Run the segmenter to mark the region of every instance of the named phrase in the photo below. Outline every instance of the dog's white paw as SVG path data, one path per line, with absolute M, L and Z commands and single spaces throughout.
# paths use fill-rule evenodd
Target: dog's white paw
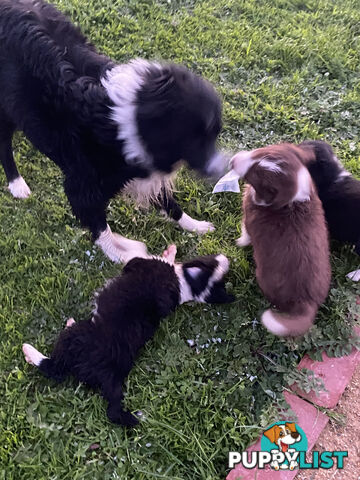
M 164 251 L 162 255 L 169 263 L 173 264 L 175 261 L 176 254 L 177 252 L 177 248 L 175 244 L 171 244 L 173 245 L 168 246 L 168 248 Z
M 27 198 L 31 195 L 31 191 L 30 189 L 23 178 L 23 177 L 19 176 L 14 180 L 9 183 L 8 188 L 13 197 L 23 199 Z
M 242 235 L 241 237 L 236 240 L 236 245 L 239 247 L 245 247 L 251 244 L 251 240 L 249 235 Z
M 100 234 L 98 239 L 94 243 L 99 246 L 108 258 L 116 263 L 120 263 L 121 262 L 126 263 L 135 257 L 148 258 L 150 257 L 147 251 L 146 245 L 142 242 L 128 239 L 118 234 L 112 233 L 108 224 L 107 228 Z
M 22 347 L 26 362 L 30 364 L 35 366 L 39 366 L 42 360 L 48 357 L 46 357 L 37 350 L 32 346 L 32 345 L 24 343 Z
M 203 234 L 215 231 L 215 227 L 214 226 L 211 222 L 203 221 L 197 221 L 197 224 L 192 231 L 197 232 L 195 233 Z
M 358 282 L 360 279 L 360 269 L 353 271 L 346 275 L 346 277 L 353 281 L 354 281 Z
M 236 245 L 239 247 L 245 247 L 251 244 L 251 238 L 247 231 L 244 219 L 242 220 L 241 231 L 241 236 L 240 238 L 236 240 Z
M 149 258 L 151 257 L 148 252 L 145 243 L 139 241 L 128 239 L 116 233 L 112 233 L 113 237 L 114 243 L 119 253 L 119 261 L 126 264 L 133 258 Z
M 66 323 L 66 327 L 64 328 L 68 328 L 72 326 L 76 323 L 74 319 L 73 318 L 69 318 Z
M 201 221 L 194 219 L 185 213 L 184 212 L 178 222 L 179 226 L 185 230 L 192 232 L 195 232 L 200 234 L 204 234 L 209 232 L 213 232 L 215 229 L 214 225 L 210 222 L 205 221 Z

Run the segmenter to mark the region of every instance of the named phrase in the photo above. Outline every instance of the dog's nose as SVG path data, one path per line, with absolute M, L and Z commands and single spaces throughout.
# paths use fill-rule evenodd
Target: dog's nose
M 205 168 L 204 175 L 213 180 L 218 180 L 222 176 L 223 176 L 227 168 L 228 158 L 226 154 L 222 152 L 217 152 L 212 155 Z
M 292 432 L 291 435 L 292 438 L 297 439 L 298 438 L 300 434 L 297 432 Z

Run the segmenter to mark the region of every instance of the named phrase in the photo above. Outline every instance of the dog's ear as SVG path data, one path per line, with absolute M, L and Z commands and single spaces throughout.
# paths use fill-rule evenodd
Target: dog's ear
M 296 427 L 294 422 L 290 423 L 285 423 L 285 426 L 291 430 L 289 431 L 296 432 Z
M 199 277 L 203 272 L 200 267 L 186 267 L 188 268 L 184 268 L 184 272 L 194 281 L 198 279 Z
M 279 434 L 280 428 L 278 425 L 274 425 L 274 426 L 264 432 L 264 435 L 273 443 L 275 443 L 275 440 L 278 438 Z
M 256 199 L 257 203 L 263 203 L 267 205 L 271 205 L 274 201 L 278 193 L 277 189 L 273 183 L 273 176 L 272 172 L 269 172 L 255 165 L 250 168 L 245 176 L 245 181 L 251 185 L 254 189 L 256 193 Z
M 139 104 L 138 114 L 143 119 L 147 119 L 149 118 L 158 120 L 162 118 L 165 113 L 171 112 L 174 106 L 178 101 L 176 96 L 177 90 L 173 74 L 170 68 L 164 66 L 161 70 L 153 72 L 152 75 L 148 76 L 147 80 L 140 91 L 138 100 Z
M 316 160 L 316 154 L 314 145 L 309 142 L 309 143 L 304 142 L 298 145 L 297 146 L 297 153 L 299 158 L 303 165 L 308 166 L 308 165 Z
M 167 68 L 163 68 L 160 74 L 150 79 L 147 87 L 149 92 L 153 98 L 157 96 L 161 96 L 165 94 L 173 85 L 174 81 L 174 77 L 171 71 Z
M 222 282 L 218 282 L 214 284 L 211 290 L 209 295 L 205 299 L 206 303 L 220 304 L 231 303 L 236 300 L 235 299 L 234 295 L 226 293 L 226 289 L 223 280 Z

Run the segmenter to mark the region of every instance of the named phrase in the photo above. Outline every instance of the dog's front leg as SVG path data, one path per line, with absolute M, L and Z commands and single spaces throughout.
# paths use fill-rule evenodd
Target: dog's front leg
M 157 204 L 169 219 L 176 222 L 183 229 L 191 232 L 195 232 L 201 234 L 214 231 L 215 229 L 214 225 L 210 222 L 197 220 L 191 217 L 185 213 L 177 202 L 172 195 L 167 192 L 163 191 L 159 197 Z
M 236 241 L 237 246 L 241 247 L 245 247 L 246 246 L 251 245 L 251 238 L 246 229 L 245 223 L 244 219 L 242 222 L 241 233 L 241 237 L 238 239 Z
M 106 209 L 109 199 L 104 198 L 101 190 L 95 182 L 73 182 L 71 178 L 66 178 L 64 188 L 75 215 L 80 221 L 82 226 L 88 228 L 91 232 L 93 241 L 98 245 L 109 259 L 117 263 L 126 263 L 134 257 L 148 258 L 147 248 L 144 243 L 128 239 L 111 231 L 111 229 L 106 220 Z
M 99 232 L 95 244 L 99 246 L 108 258 L 117 263 L 128 263 L 133 258 L 137 257 L 146 258 L 150 258 L 150 255 L 148 254 L 146 245 L 142 242 L 129 239 L 111 231 L 110 225 L 107 225 L 105 230 Z

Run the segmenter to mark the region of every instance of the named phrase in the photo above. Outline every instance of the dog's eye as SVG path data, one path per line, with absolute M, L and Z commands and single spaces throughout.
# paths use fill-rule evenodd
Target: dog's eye
M 284 435 L 285 434 L 281 431 L 279 434 L 280 437 L 283 437 Z
M 286 434 L 290 434 L 290 430 L 288 429 L 286 429 Z

